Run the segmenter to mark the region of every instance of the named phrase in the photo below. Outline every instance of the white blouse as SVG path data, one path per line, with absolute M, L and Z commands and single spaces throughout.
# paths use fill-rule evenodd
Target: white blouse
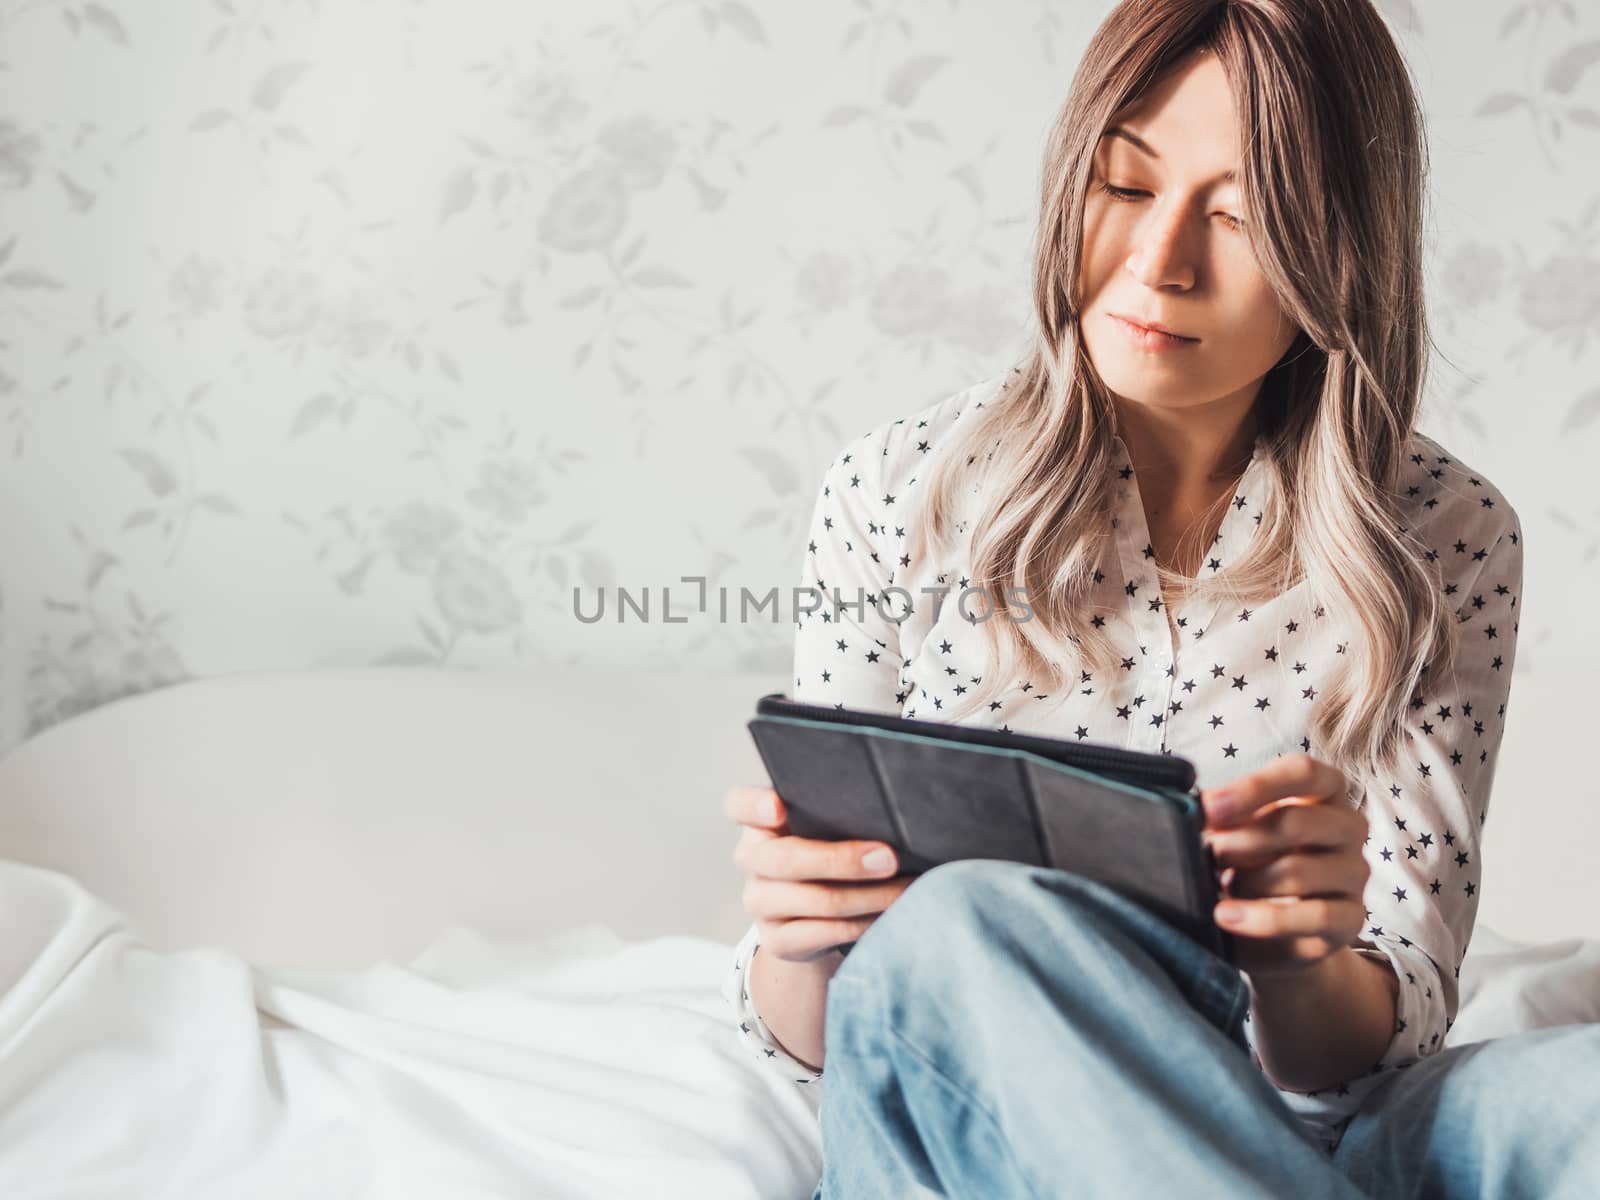
M 1455 598 L 1463 645 L 1454 679 L 1424 681 L 1405 718 L 1406 764 L 1395 776 L 1351 780 L 1369 820 L 1367 927 L 1358 945 L 1391 961 L 1401 983 L 1392 1043 L 1369 1073 L 1323 1092 L 1279 1092 L 1310 1130 L 1330 1140 L 1373 1088 L 1399 1069 L 1439 1050 L 1457 1012 L 1459 970 L 1471 934 L 1481 887 L 1480 847 L 1513 669 L 1523 566 L 1519 518 L 1497 487 L 1419 432 L 1412 437 L 1403 485 L 1406 523 L 1442 569 L 1445 595 Z M 1321 753 L 1310 737 L 1310 715 L 1347 636 L 1307 597 L 1304 583 L 1255 608 L 1196 601 L 1169 618 L 1150 563 L 1154 553 L 1131 461 L 1117 438 L 1115 538 L 1096 579 L 1104 628 L 1123 649 L 1120 667 L 1108 675 L 1082 670 L 1071 688 L 1054 692 L 1023 678 L 966 723 L 1184 756 L 1196 765 L 1199 787 L 1213 788 L 1289 752 Z M 801 584 L 852 602 L 861 588 L 870 598 L 865 608 L 824 606 L 796 620 L 794 699 L 940 720 L 985 671 L 986 633 L 963 616 L 955 600 L 966 579 L 961 561 L 918 562 L 904 550 L 924 461 L 958 421 L 1009 386 L 1011 371 L 859 436 L 827 467 L 812 516 Z M 802 1085 L 822 1077 L 785 1052 L 756 1013 L 743 980 L 758 939 L 753 923 L 738 945 L 721 989 L 756 1052 Z M 1216 571 L 1247 548 L 1261 521 L 1267 486 L 1259 441 L 1202 569 Z M 916 598 L 900 624 L 878 613 L 870 597 L 893 585 Z M 951 586 L 938 610 L 921 587 Z M 980 596 L 967 615 L 983 613 Z

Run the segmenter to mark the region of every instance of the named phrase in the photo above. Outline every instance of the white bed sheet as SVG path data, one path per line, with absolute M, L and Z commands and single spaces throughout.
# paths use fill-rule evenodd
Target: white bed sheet
M 1529 943 L 1508 939 L 1481 925 L 1476 930 L 1460 973 L 1461 999 L 1457 1017 L 1445 1042 L 1449 1047 L 1531 1030 L 1568 1024 L 1600 1022 L 1600 939 L 1568 938 L 1542 943 Z
M 821 1168 L 815 1096 L 767 1068 L 738 1037 L 717 987 L 732 945 L 678 935 L 626 943 L 602 926 L 585 926 L 529 946 L 496 946 L 456 929 L 408 965 L 319 973 L 262 970 L 219 950 L 156 953 L 140 945 L 117 912 L 63 874 L 10 862 L 0 866 L 0 1195 L 12 1200 L 328 1198 L 809 1197 Z
M 12 1200 L 337 1198 L 716 1197 L 809 1198 L 819 1173 L 818 1090 L 799 1088 L 751 1054 L 733 1028 L 717 987 L 732 945 L 681 935 L 630 942 L 595 924 L 525 945 L 496 945 L 457 927 L 409 964 L 333 973 L 261 969 L 219 950 L 151 951 L 132 934 L 121 914 L 62 873 L 0 860 L 0 1195 Z M 1600 1017 L 1600 942 L 1577 940 L 1527 947 L 1482 930 L 1462 974 L 1463 1006 L 1450 1043 Z

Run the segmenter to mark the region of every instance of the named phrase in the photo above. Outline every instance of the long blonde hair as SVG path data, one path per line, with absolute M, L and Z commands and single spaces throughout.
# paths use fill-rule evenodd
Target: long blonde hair
M 1316 752 L 1343 767 L 1391 766 L 1402 743 L 1401 716 L 1424 673 L 1453 669 L 1456 625 L 1424 547 L 1404 531 L 1396 484 L 1418 409 L 1429 341 L 1423 300 L 1422 231 L 1426 152 L 1421 112 L 1402 57 L 1369 0 L 1125 0 L 1103 22 L 1086 51 L 1046 147 L 1034 268 L 1035 343 L 998 398 L 961 425 L 927 476 L 923 515 L 910 536 L 916 553 L 952 538 L 956 518 L 972 507 L 971 585 L 987 591 L 992 667 L 948 721 L 977 711 L 1019 672 L 1062 686 L 1069 666 L 1111 667 L 1116 651 L 1094 625 L 1090 590 L 1112 507 L 1115 411 L 1081 340 L 1079 272 L 1085 199 L 1096 145 L 1116 113 L 1197 48 L 1214 51 L 1228 79 L 1242 125 L 1239 181 L 1256 262 L 1301 333 L 1263 380 L 1255 404 L 1270 502 L 1248 553 L 1201 582 L 1156 564 L 1159 579 L 1186 599 L 1223 595 L 1245 604 L 1271 599 L 1304 580 L 1312 597 L 1352 631 L 1352 644 L 1312 713 Z M 1009 601 L 1011 587 L 1024 587 L 1031 617 Z

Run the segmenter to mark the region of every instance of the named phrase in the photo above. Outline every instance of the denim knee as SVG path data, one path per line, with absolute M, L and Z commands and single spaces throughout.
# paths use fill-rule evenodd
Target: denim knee
M 1555 1125 L 1579 1125 L 1592 1130 L 1600 1119 L 1600 1022 L 1546 1027 L 1485 1043 L 1481 1060 L 1462 1076 L 1483 1086 L 1492 1083 L 1497 1102 L 1491 1119 L 1497 1123 L 1510 1123 L 1507 1114 L 1547 1113 L 1537 1124 L 1546 1132 Z
M 935 866 L 916 879 L 863 934 L 834 976 L 835 980 L 890 982 L 923 990 L 940 987 L 947 979 L 960 983 L 964 992 L 973 981 L 1003 974 L 1010 965 L 1026 970 L 1042 955 L 1053 973 L 1076 979 L 1126 962 L 1130 956 L 1150 960 L 1151 973 L 1163 968 L 1182 981 L 1188 991 L 1222 989 L 1217 1003 L 1229 1008 L 1237 1006 L 1238 975 L 1217 972 L 1211 955 L 1132 900 L 1099 883 L 1062 870 L 998 859 L 964 859 Z M 1079 964 L 1074 971 L 1061 971 L 1068 961 Z
M 1007 927 L 1021 918 L 1028 904 L 1044 899 L 1054 907 L 1071 904 L 1071 896 L 1054 896 L 1039 885 L 1045 868 L 999 859 L 962 859 L 935 866 L 918 877 L 863 934 L 836 973 L 835 978 L 864 978 L 892 973 L 900 983 L 913 971 L 920 987 L 938 986 L 938 973 L 948 970 L 968 979 L 983 969 L 980 960 L 989 955 L 1007 953 Z
M 1414 1195 L 1444 1179 L 1451 1195 L 1593 1196 L 1593 1181 L 1600 1179 L 1600 1142 L 1594 1135 L 1600 1120 L 1600 1023 L 1546 1027 L 1454 1047 L 1411 1066 L 1377 1090 L 1352 1120 L 1336 1149 L 1335 1160 L 1351 1180 L 1377 1194 L 1385 1187 L 1394 1194 Z M 1430 1150 L 1427 1158 L 1418 1159 L 1418 1145 Z
M 968 860 L 940 864 L 919 875 L 862 934 L 834 975 L 835 980 L 878 977 L 886 970 L 898 971 L 911 966 L 946 963 L 963 955 L 952 954 L 952 942 L 970 922 L 966 920 L 982 882 L 1004 868 L 1018 865 L 991 860 Z

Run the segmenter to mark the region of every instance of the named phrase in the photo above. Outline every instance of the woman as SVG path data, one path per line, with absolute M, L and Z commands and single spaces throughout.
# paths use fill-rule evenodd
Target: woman
M 1479 849 L 1513 667 L 1523 560 L 1518 515 L 1495 487 L 1415 429 L 1427 347 L 1422 291 L 1423 131 L 1399 51 L 1367 0 L 1127 0 L 1093 37 L 1047 149 L 1035 276 L 1037 345 L 1023 366 L 858 438 L 830 465 L 813 514 L 804 581 L 834 599 L 797 623 L 794 697 L 1181 754 L 1195 762 L 1225 893 L 1214 915 L 1241 947 L 1234 967 L 1111 892 L 1064 872 L 978 859 L 899 877 L 888 847 L 788 836 L 781 801 L 770 789 L 736 788 L 727 797 L 752 924 L 723 989 L 764 1057 L 806 1085 L 822 1080 L 823 1196 L 1588 1194 L 1600 1179 L 1600 1026 L 1575 1026 L 1444 1051 L 1481 884 Z M 936 589 L 980 589 L 981 603 L 934 602 Z M 918 598 L 905 612 L 876 603 L 893 586 Z

